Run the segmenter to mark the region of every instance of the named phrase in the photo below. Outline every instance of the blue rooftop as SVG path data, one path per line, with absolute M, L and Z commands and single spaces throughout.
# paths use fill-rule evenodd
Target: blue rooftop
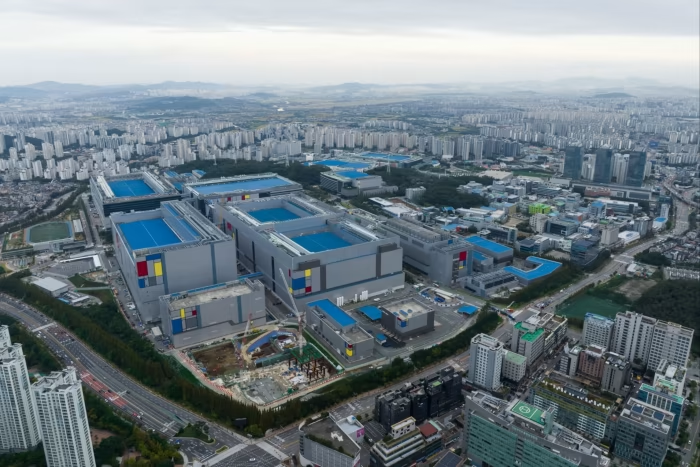
M 374 306 L 364 306 L 359 308 L 360 313 L 361 312 L 371 320 L 374 321 L 381 319 L 382 313 L 380 309 Z
M 394 162 L 402 162 L 410 159 L 410 156 L 405 156 L 393 154 L 386 154 L 370 152 L 360 154 L 360 157 L 364 157 L 368 158 L 390 160 Z
M 473 255 L 476 260 L 483 261 L 487 259 L 487 256 L 477 251 L 473 251 Z
M 498 243 L 488 240 L 478 236 L 472 236 L 465 239 L 468 242 L 474 245 L 488 250 L 494 253 L 502 253 L 513 252 L 512 248 L 507 247 Z
M 365 169 L 370 167 L 370 164 L 357 162 L 350 162 L 332 159 L 308 163 L 308 165 L 320 165 L 330 167 L 339 167 L 351 169 Z
M 151 219 L 119 224 L 119 226 L 125 238 L 125 240 L 133 251 L 147 248 L 160 247 L 182 243 L 182 241 L 162 218 L 156 219 Z
M 368 175 L 362 172 L 352 171 L 342 171 L 340 172 L 336 172 L 338 175 L 353 179 L 356 179 L 368 177 Z
M 458 224 L 447 224 L 449 225 L 442 226 L 441 229 L 445 231 L 450 231 L 450 232 L 458 230 L 456 229 L 462 225 Z
M 108 181 L 107 183 L 114 194 L 117 198 L 125 197 L 144 196 L 156 193 L 155 191 L 141 179 L 133 179 L 129 180 Z
M 606 204 L 601 201 L 594 201 L 591 203 L 593 206 L 600 207 L 604 207 L 605 205 Z
M 310 252 L 315 253 L 342 248 L 352 245 L 350 243 L 331 232 L 322 232 L 308 235 L 301 235 L 290 239 Z
M 307 303 L 309 307 L 316 307 L 318 308 L 329 317 L 335 321 L 339 326 L 344 327 L 355 324 L 355 320 L 347 314 L 340 308 L 327 299 Z
M 291 220 L 300 218 L 298 215 L 286 209 L 282 208 L 272 208 L 268 209 L 262 209 L 251 211 L 249 211 L 246 213 L 260 222 L 264 223 L 271 222 L 279 222 Z
M 476 313 L 479 309 L 478 307 L 471 305 L 465 305 L 461 307 L 456 311 L 459 313 L 470 315 L 472 315 Z
M 664 223 L 668 222 L 667 221 L 667 218 L 663 217 L 659 217 L 654 219 L 655 222 Z
M 292 183 L 277 177 L 253 179 L 247 179 L 236 181 L 221 182 L 217 183 L 216 182 L 200 185 L 196 185 L 192 188 L 199 193 L 205 195 L 218 193 L 255 191 L 290 185 Z
M 561 263 L 533 256 L 529 256 L 526 261 L 537 264 L 535 268 L 527 271 L 511 266 L 506 266 L 503 270 L 509 272 L 517 277 L 529 280 L 533 280 L 542 278 L 552 273 L 561 266 Z

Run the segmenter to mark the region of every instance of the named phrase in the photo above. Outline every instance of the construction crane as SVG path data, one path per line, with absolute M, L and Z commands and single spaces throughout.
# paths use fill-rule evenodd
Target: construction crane
M 244 332 L 243 339 L 243 344 L 245 345 L 247 342 L 247 338 L 250 332 L 250 330 L 252 319 L 252 313 L 250 313 L 248 318 L 246 327 Z
M 298 319 L 299 334 L 298 337 L 298 344 L 300 356 L 303 356 L 303 325 L 304 317 L 302 313 L 298 310 L 293 294 L 288 284 L 286 279 L 286 275 L 282 269 L 283 268 L 279 268 L 279 272 L 285 286 L 285 291 L 289 294 L 291 301 L 293 309 Z

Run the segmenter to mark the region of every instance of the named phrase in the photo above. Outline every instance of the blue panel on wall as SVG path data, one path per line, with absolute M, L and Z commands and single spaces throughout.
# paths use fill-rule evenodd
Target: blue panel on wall
M 299 289 L 305 289 L 306 285 L 306 281 L 305 277 L 300 277 L 302 278 L 292 279 L 292 289 L 296 290 Z
M 158 259 L 161 259 L 161 254 L 160 253 L 158 254 L 147 255 L 146 257 L 146 261 Z
M 173 335 L 178 334 L 183 332 L 182 329 L 182 320 L 179 318 L 171 320 Z
M 145 288 L 146 286 L 145 278 L 139 278 L 138 280 L 139 288 Z

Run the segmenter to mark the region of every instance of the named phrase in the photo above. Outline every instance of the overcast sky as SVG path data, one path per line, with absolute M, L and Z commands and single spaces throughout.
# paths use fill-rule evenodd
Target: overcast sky
M 543 80 L 583 76 L 610 78 L 643 77 L 686 86 L 698 87 L 700 5 L 696 0 L 231 0 L 0 0 L 0 85 L 16 85 L 48 80 L 94 84 L 151 83 L 168 80 L 216 82 L 234 84 L 326 84 L 355 81 L 369 83 L 475 82 Z

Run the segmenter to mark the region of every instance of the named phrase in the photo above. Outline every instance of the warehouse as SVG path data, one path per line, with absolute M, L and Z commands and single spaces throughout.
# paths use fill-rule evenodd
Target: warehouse
M 162 296 L 159 298 L 161 326 L 175 348 L 187 347 L 221 338 L 228 335 L 243 332 L 246 328 L 249 318 L 251 329 L 264 325 L 266 320 L 264 285 L 253 278 L 241 278 L 236 280 Z
M 385 305 L 380 308 L 382 312 L 381 324 L 387 333 L 400 340 L 405 340 L 412 337 L 430 332 L 435 329 L 434 320 L 435 313 L 433 309 L 412 298 L 408 298 Z
M 512 264 L 514 254 L 513 249 L 496 242 L 477 236 L 472 236 L 465 239 L 468 243 L 472 245 L 475 250 L 487 256 L 494 258 L 494 267 L 497 268 Z
M 195 203 L 198 209 L 207 215 L 206 206 L 212 202 L 223 203 L 234 201 L 264 198 L 297 192 L 302 190 L 302 185 L 273 173 L 262 173 L 264 174 L 244 175 L 224 178 L 204 180 L 198 182 L 185 184 L 183 190 L 183 198 L 188 199 Z
M 525 270 L 512 266 L 507 266 L 503 270 L 514 275 L 522 285 L 526 286 L 551 274 L 561 266 L 561 263 L 533 256 L 529 256 L 526 260 L 526 266 L 531 266 L 534 268 Z
M 226 233 L 234 237 L 240 262 L 252 272 L 261 272 L 266 286 L 290 307 L 292 303 L 286 287 L 291 288 L 298 304 L 327 298 L 340 306 L 349 301 L 361 300 L 405 287 L 402 267 L 402 251 L 397 237 L 384 235 L 370 227 L 360 226 L 346 214 L 303 194 L 294 194 L 278 197 L 236 202 L 216 206 L 216 216 Z M 285 272 L 286 278 L 280 277 L 280 269 Z
M 153 174 L 145 172 L 120 175 L 106 177 L 101 175 L 90 177 L 90 188 L 93 201 L 102 220 L 102 225 L 109 229 L 110 223 L 104 220 L 113 213 L 120 212 L 143 211 L 157 209 L 163 201 L 180 199 L 180 194 L 174 189 L 166 186 Z
M 237 276 L 235 244 L 231 238 L 219 230 L 193 207 L 184 201 L 167 201 L 157 210 L 129 213 L 115 213 L 110 217 L 116 257 L 126 282 L 143 319 L 148 323 L 160 320 L 159 296 L 234 280 Z
M 352 365 L 372 357 L 374 344 L 372 336 L 358 325 L 357 321 L 350 316 L 332 302 L 326 299 L 322 299 L 307 304 L 309 311 L 306 315 L 306 323 L 310 331 L 318 337 L 320 342 L 338 356 L 345 365 Z
M 344 171 L 333 171 L 321 173 L 320 178 L 320 183 L 321 187 L 333 193 L 348 197 L 352 197 L 362 195 L 375 195 L 385 191 L 394 192 L 396 187 L 386 187 L 381 176 L 373 175 L 369 175 L 363 172 L 350 170 Z
M 400 219 L 391 219 L 377 226 L 377 230 L 392 235 L 398 236 L 404 255 L 403 259 L 405 263 L 417 269 L 434 281 L 446 285 L 452 284 L 459 279 L 472 274 L 475 248 L 460 238 L 453 238 L 448 232 L 432 230 L 425 227 L 418 223 Z
M 68 292 L 70 289 L 70 285 L 56 279 L 52 277 L 45 277 L 41 278 L 37 278 L 32 284 L 38 287 L 44 292 L 49 294 L 54 297 L 57 297 L 64 293 Z

